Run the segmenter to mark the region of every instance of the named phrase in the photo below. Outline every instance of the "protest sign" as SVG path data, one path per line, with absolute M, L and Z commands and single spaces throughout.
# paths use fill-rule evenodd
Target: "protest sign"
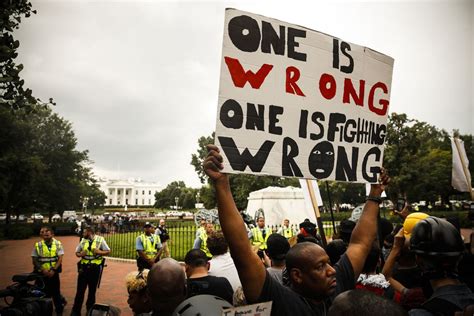
M 216 143 L 224 158 L 224 173 L 245 173 L 314 179 L 325 179 L 355 182 L 376 182 L 383 158 L 383 145 L 385 140 L 394 59 L 375 51 L 310 29 L 254 14 L 233 9 L 226 9 L 216 130 Z
M 222 316 L 244 316 L 242 315 L 249 316 L 270 316 L 271 312 L 272 302 L 270 301 L 271 302 L 266 302 L 250 305 L 242 306 L 226 309 L 222 312 Z

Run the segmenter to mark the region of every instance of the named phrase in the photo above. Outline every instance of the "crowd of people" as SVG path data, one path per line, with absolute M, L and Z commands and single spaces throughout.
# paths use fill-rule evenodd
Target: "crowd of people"
M 266 227 L 264 217 L 258 218 L 254 228 L 248 230 L 234 202 L 227 175 L 221 172 L 222 158 L 217 147 L 210 144 L 208 156 L 204 163 L 204 169 L 215 186 L 221 230 L 215 231 L 212 223 L 203 221 L 196 233 L 194 245 L 185 256 L 184 262 L 179 262 L 165 255 L 166 244 L 169 239 L 164 221 L 157 227 L 150 223 L 145 224 L 143 233 L 136 239 L 137 269 L 126 276 L 126 285 L 129 295 L 128 302 L 135 315 L 221 315 L 223 308 L 272 301 L 271 315 L 474 315 L 474 285 L 473 234 L 470 240 L 463 240 L 456 220 L 439 218 L 416 212 L 410 214 L 407 207 L 398 213 L 402 220 L 400 225 L 394 225 L 378 215 L 381 196 L 389 182 L 389 176 L 382 170 L 378 184 L 373 184 L 362 212 L 353 213 L 350 218 L 341 222 L 337 232 L 327 244 L 322 242 L 315 224 L 308 220 L 299 224 L 299 231 L 292 230 L 287 219 L 276 233 Z M 89 311 L 95 303 L 95 290 L 105 255 L 110 251 L 104 239 L 94 233 L 93 228 L 86 228 L 75 253 L 80 258 L 77 291 L 72 315 L 79 315 L 87 286 L 89 290 L 86 306 Z M 36 244 L 32 255 L 35 269 L 44 275 L 58 315 L 63 311 L 64 300 L 59 291 L 59 274 L 63 253 L 61 243 L 52 237 L 49 228 L 41 230 L 43 240 Z

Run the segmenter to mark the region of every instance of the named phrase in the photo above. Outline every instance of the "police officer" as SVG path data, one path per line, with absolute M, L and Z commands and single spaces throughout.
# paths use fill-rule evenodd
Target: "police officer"
M 97 287 L 103 266 L 104 259 L 103 256 L 107 255 L 111 252 L 104 238 L 95 234 L 95 229 L 91 226 L 85 226 L 83 233 L 83 238 L 76 249 L 76 256 L 81 259 L 78 263 L 78 275 L 76 296 L 75 297 L 71 315 L 80 315 L 86 289 L 88 287 L 88 297 L 86 302 L 86 306 L 88 311 L 92 308 L 95 303 L 95 296 Z
M 268 248 L 267 247 L 267 241 L 272 232 L 269 227 L 265 227 L 265 218 L 261 216 L 261 217 L 258 218 L 257 223 L 257 227 L 252 228 L 249 232 L 248 236 L 251 241 L 253 246 L 258 246 L 259 250 L 258 252 L 259 256 L 263 258 L 263 251 Z
M 161 250 L 162 246 L 159 236 L 155 234 L 155 228 L 152 223 L 147 222 L 144 226 L 144 233 L 136 238 L 137 264 L 138 270 L 141 271 L 144 269 L 151 269 L 154 263 L 158 261 L 161 254 Z
M 208 235 L 212 233 L 214 231 L 214 227 L 212 223 L 206 223 L 204 227 L 204 229 L 200 230 L 200 232 L 198 236 L 195 240 L 193 247 L 193 249 L 199 249 L 203 251 L 210 260 L 212 256 L 207 246 L 207 241 Z
M 59 273 L 61 272 L 61 268 L 64 252 L 61 242 L 53 237 L 53 234 L 51 228 L 45 226 L 40 229 L 40 235 L 43 241 L 36 242 L 32 254 L 33 263 L 35 272 L 41 273 L 44 277 L 44 291 L 46 295 L 52 297 L 57 315 L 62 315 L 65 303 L 65 301 L 60 292 L 60 282 Z
M 466 284 L 460 283 L 457 271 L 458 265 L 465 250 L 464 244 L 460 233 L 452 224 L 445 220 L 435 217 L 429 217 L 419 221 L 413 229 L 410 240 L 410 250 L 415 253 L 417 262 L 423 274 L 430 282 L 433 292 L 430 298 L 422 304 L 422 310 L 414 309 L 410 311 L 409 315 L 454 315 L 457 311 L 462 311 L 468 306 L 474 304 L 474 295 Z
M 284 219 L 283 224 L 279 229 L 277 232 L 277 233 L 281 235 L 287 239 L 289 239 L 296 235 L 294 230 L 290 227 L 290 223 L 289 219 Z

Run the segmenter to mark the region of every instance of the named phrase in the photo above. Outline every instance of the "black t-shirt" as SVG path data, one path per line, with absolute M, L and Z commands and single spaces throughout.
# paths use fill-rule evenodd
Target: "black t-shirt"
M 345 253 L 334 267 L 336 271 L 336 275 L 337 287 L 334 295 L 328 298 L 319 304 L 315 304 L 292 290 L 288 287 L 282 285 L 271 277 L 267 271 L 265 282 L 258 302 L 273 301 L 271 316 L 300 315 L 326 315 L 331 304 L 336 295 L 347 290 L 354 289 L 355 285 L 354 274 L 352 266 Z
M 233 290 L 231 285 L 227 278 L 223 277 L 209 276 L 204 277 L 187 279 L 187 298 L 198 295 L 205 294 L 217 296 L 227 301 L 231 304 L 233 303 Z

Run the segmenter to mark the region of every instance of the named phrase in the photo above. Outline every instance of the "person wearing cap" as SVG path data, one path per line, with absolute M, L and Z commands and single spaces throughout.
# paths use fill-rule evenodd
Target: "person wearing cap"
M 85 226 L 83 232 L 83 238 L 80 243 L 76 248 L 75 254 L 80 260 L 78 264 L 78 276 L 76 293 L 71 315 L 74 316 L 81 315 L 81 311 L 86 289 L 88 288 L 88 297 L 86 303 L 86 307 L 88 311 L 94 306 L 96 298 L 96 292 L 97 288 L 103 268 L 104 260 L 106 260 L 102 257 L 108 255 L 111 251 L 104 238 L 95 234 L 95 228 L 92 226 Z
M 187 277 L 187 298 L 198 295 L 205 294 L 214 295 L 222 298 L 232 304 L 233 300 L 233 288 L 227 278 L 223 277 L 210 276 L 208 272 L 209 270 L 209 259 L 203 251 L 199 249 L 191 249 L 186 255 L 184 260 L 185 262 L 185 269 Z
M 431 216 L 427 218 L 420 220 L 413 228 L 410 239 L 410 250 L 415 253 L 417 262 L 421 269 L 423 274 L 429 281 L 433 290 L 433 294 L 424 302 L 421 309 L 414 309 L 409 312 L 409 315 L 453 315 L 457 312 L 462 311 L 469 306 L 474 304 L 474 295 L 466 284 L 460 283 L 458 275 L 458 265 L 465 250 L 464 244 L 460 233 L 453 225 L 446 220 Z
M 151 269 L 154 263 L 158 261 L 161 254 L 161 250 L 162 246 L 159 235 L 154 235 L 155 229 L 153 223 L 146 222 L 144 226 L 144 233 L 140 235 L 136 239 L 137 263 L 138 270 L 141 271 L 144 269 Z
M 266 253 L 269 258 L 271 262 L 271 266 L 267 268 L 268 273 L 278 282 L 283 285 L 283 279 L 282 274 L 285 267 L 285 260 L 287 252 L 290 250 L 290 245 L 287 239 L 279 234 L 275 233 L 271 234 L 267 241 L 267 246 Z
M 306 242 L 312 242 L 322 246 L 322 241 L 321 237 L 317 232 L 317 228 L 316 224 L 312 223 L 309 219 L 305 219 L 302 223 L 299 224 L 300 231 L 297 236 L 297 243 Z

